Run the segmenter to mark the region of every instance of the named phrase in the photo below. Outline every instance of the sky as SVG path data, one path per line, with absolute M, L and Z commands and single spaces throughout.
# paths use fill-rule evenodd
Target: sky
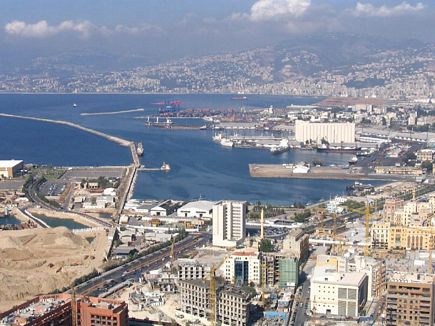
M 333 33 L 354 33 L 364 35 L 374 35 L 391 39 L 403 39 L 414 38 L 422 41 L 435 42 L 435 1 L 431 0 L 264 0 L 123 0 L 0 0 L 0 65 L 29 61 L 39 56 L 53 56 L 67 52 L 95 51 L 109 56 L 136 57 L 146 65 L 177 58 L 242 50 L 275 44 L 285 40 L 310 34 Z

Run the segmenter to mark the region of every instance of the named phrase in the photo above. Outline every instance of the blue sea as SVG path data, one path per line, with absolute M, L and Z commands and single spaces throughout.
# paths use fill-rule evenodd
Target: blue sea
M 155 172 L 140 172 L 137 181 L 134 193 L 134 198 L 161 199 L 169 198 L 189 200 L 201 197 L 212 200 L 227 199 L 235 199 L 286 205 L 296 202 L 314 202 L 344 193 L 346 187 L 352 181 L 332 180 L 259 179 L 249 177 L 248 163 L 285 163 L 305 161 L 310 162 L 314 159 L 319 159 L 328 164 L 341 164 L 349 161 L 349 155 L 300 151 L 293 151 L 279 155 L 271 155 L 268 151 L 254 149 L 224 148 L 212 142 L 212 132 L 195 130 L 173 130 L 150 128 L 144 126 L 144 120 L 138 117 L 148 114 L 156 114 L 158 109 L 153 103 L 162 101 L 180 99 L 183 103 L 182 108 L 239 108 L 240 102 L 232 100 L 232 95 L 60 95 L 45 95 L 0 94 L 0 112 L 69 121 L 127 139 L 143 143 L 145 152 L 141 162 L 150 167 L 158 167 L 164 162 L 170 163 L 172 169 L 169 173 Z M 22 159 L 26 162 L 67 166 L 126 165 L 131 162 L 129 150 L 101 138 L 73 128 L 47 123 L 0 117 L 0 159 Z M 246 108 L 284 107 L 291 104 L 301 104 L 306 105 L 318 102 L 319 98 L 280 96 L 252 96 L 245 101 Z M 136 109 L 143 108 L 146 112 L 136 112 L 119 115 L 84 116 L 79 113 L 102 112 Z M 75 102 L 77 107 L 73 108 Z

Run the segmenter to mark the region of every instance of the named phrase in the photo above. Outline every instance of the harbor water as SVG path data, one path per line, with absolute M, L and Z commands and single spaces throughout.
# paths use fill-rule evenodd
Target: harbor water
M 343 193 L 352 181 L 332 180 L 261 179 L 249 177 L 248 163 L 271 163 L 278 164 L 320 160 L 327 164 L 346 164 L 352 156 L 346 154 L 320 153 L 309 151 L 292 151 L 278 155 L 271 155 L 269 151 L 257 149 L 225 148 L 212 142 L 213 131 L 207 130 L 176 130 L 145 127 L 144 115 L 157 114 L 158 108 L 152 103 L 177 99 L 183 101 L 182 108 L 238 109 L 240 104 L 228 95 L 36 95 L 1 94 L 0 99 L 0 112 L 5 113 L 69 121 L 129 140 L 143 143 L 144 151 L 142 162 L 146 167 L 160 167 L 164 161 L 171 165 L 170 173 L 141 171 L 136 181 L 134 198 L 164 199 L 169 198 L 185 200 L 204 198 L 211 200 L 230 199 L 257 201 L 286 205 L 296 202 L 313 202 Z M 40 122 L 0 117 L 0 159 L 22 159 L 26 162 L 66 166 L 111 165 L 125 165 L 131 162 L 129 150 L 97 136 L 69 127 Z M 248 108 L 284 107 L 290 105 L 308 105 L 317 102 L 318 98 L 282 96 L 253 96 L 249 96 L 244 104 Z M 81 115 L 81 113 L 90 113 L 128 110 L 142 108 L 144 112 L 133 112 L 116 115 Z M 201 120 L 180 122 L 175 123 L 202 125 Z M 375 186 L 381 182 L 372 182 Z

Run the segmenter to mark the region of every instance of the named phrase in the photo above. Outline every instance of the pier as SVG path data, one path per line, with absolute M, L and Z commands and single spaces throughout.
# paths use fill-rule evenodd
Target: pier
M 134 165 L 140 165 L 140 162 L 136 147 L 134 142 L 127 140 L 98 131 L 94 129 L 88 128 L 72 122 L 61 120 L 57 120 L 42 118 L 18 115 L 8 114 L 4 113 L 0 113 L 0 117 L 13 118 L 42 122 L 63 125 L 84 131 L 85 132 L 104 138 L 121 146 L 128 147 L 130 148 L 132 158 Z
M 133 163 L 127 169 L 126 180 L 122 183 L 123 190 L 120 196 L 120 202 L 115 218 L 119 217 L 124 207 L 126 201 L 133 189 L 133 185 L 136 178 L 137 171 L 140 166 L 140 161 L 135 143 L 132 141 L 127 140 L 98 131 L 90 128 L 84 127 L 75 123 L 62 120 L 57 120 L 10 114 L 0 113 L 0 117 L 21 119 L 56 124 L 63 125 L 81 130 L 88 133 L 104 138 L 121 146 L 129 147 Z M 43 224 L 35 218 L 31 218 L 35 220 L 39 225 Z M 41 226 L 46 227 L 46 224 Z
M 370 180 L 393 181 L 415 180 L 415 177 L 410 176 L 390 175 L 386 175 L 370 173 L 358 172 L 348 169 L 337 167 L 312 167 L 305 173 L 301 173 L 293 172 L 292 168 L 288 166 L 280 164 L 249 164 L 249 170 L 251 177 L 266 178 L 282 178 L 305 179 L 343 180 Z
M 0 117 L 13 118 L 29 120 L 49 123 L 63 125 L 78 129 L 95 135 L 106 139 L 117 144 L 125 147 L 130 146 L 131 141 L 125 140 L 121 138 L 104 133 L 90 128 L 88 128 L 72 122 L 61 120 L 56 120 L 50 119 L 25 116 L 9 114 L 4 113 L 0 113 Z

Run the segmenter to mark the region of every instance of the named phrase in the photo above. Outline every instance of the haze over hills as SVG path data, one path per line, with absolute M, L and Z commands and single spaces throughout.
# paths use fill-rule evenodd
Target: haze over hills
M 77 92 L 228 92 L 276 93 L 300 95 L 340 95 L 394 97 L 401 97 L 399 88 L 409 88 L 413 84 L 419 86 L 413 91 L 407 91 L 408 95 L 419 97 L 429 96 L 433 92 L 435 45 L 415 40 L 399 41 L 391 41 L 376 37 L 361 36 L 350 34 L 329 34 L 295 37 L 274 45 L 243 51 L 179 59 L 166 62 L 156 63 L 156 59 L 130 54 L 118 56 L 89 51 L 66 53 L 61 55 L 41 57 L 32 60 L 31 64 L 17 71 L 13 75 L 7 73 L 1 76 L 0 91 Z

